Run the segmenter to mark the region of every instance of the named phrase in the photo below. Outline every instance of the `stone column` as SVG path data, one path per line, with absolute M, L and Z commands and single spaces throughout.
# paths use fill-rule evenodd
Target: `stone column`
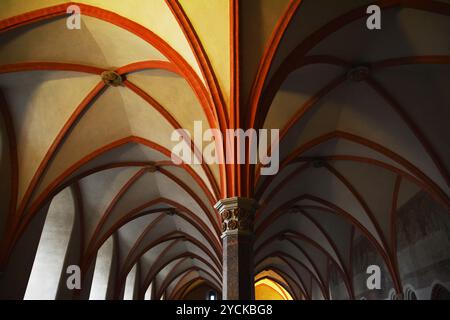
M 220 200 L 215 206 L 221 215 L 222 221 L 223 263 L 223 300 L 250 300 L 254 299 L 254 272 L 253 249 L 253 231 L 254 217 L 258 204 L 252 199 L 235 197 Z

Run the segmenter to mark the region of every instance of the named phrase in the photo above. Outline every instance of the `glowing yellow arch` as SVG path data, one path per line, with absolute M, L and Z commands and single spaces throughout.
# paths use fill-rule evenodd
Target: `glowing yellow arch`
M 280 285 L 274 281 L 267 278 L 262 278 L 264 279 L 258 280 L 255 284 L 255 300 L 293 300 L 292 296 L 291 296 L 287 290 L 286 290 Z

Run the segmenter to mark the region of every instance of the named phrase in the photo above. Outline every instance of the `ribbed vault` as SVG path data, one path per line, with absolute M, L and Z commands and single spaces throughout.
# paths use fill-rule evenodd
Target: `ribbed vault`
M 213 205 L 220 199 L 233 196 L 251 197 L 259 201 L 255 230 L 255 274 L 273 269 L 293 298 L 328 299 L 330 273 L 333 268 L 345 284 L 348 298 L 354 298 L 352 278 L 352 251 L 355 237 L 365 237 L 381 258 L 397 292 L 403 292 L 396 249 L 396 211 L 421 190 L 450 212 L 450 108 L 450 41 L 450 2 L 445 0 L 375 0 L 382 9 L 382 30 L 370 31 L 365 27 L 368 0 L 326 1 L 326 5 L 313 0 L 223 0 L 205 1 L 149 0 L 117 1 L 87 0 L 77 2 L 36 0 L 32 1 L 3 1 L 0 5 L 0 99 L 1 177 L 0 234 L 2 238 L 2 267 L 16 254 L 16 243 L 30 231 L 29 226 L 60 191 L 69 187 L 74 195 L 76 212 L 81 222 L 79 262 L 84 270 L 91 269 L 98 251 L 108 238 L 113 237 L 118 254 L 114 298 L 123 294 L 126 277 L 134 265 L 139 265 L 139 298 L 152 283 L 155 297 L 179 298 L 202 281 L 220 292 L 222 283 L 221 220 Z M 176 143 L 170 139 L 173 130 L 183 128 L 193 132 L 194 121 L 202 121 L 203 127 L 224 130 L 228 128 L 280 129 L 280 170 L 275 176 L 260 176 L 260 165 L 174 164 L 170 153 Z M 71 4 L 79 5 L 82 15 L 81 31 L 66 29 L 66 7 Z M 100 75 L 112 70 L 122 77 L 122 86 L 107 86 Z M 201 145 L 187 137 L 185 142 L 201 161 Z

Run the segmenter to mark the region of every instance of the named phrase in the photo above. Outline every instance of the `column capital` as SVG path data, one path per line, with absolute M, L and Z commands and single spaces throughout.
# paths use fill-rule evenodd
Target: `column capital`
M 221 216 L 223 237 L 232 234 L 253 234 L 253 226 L 255 213 L 259 206 L 256 200 L 249 198 L 233 197 L 219 200 L 214 207 L 216 208 Z
M 219 200 L 214 207 L 220 213 L 222 222 L 223 264 L 223 300 L 249 300 L 254 299 L 254 271 L 253 248 L 253 235 L 254 219 L 256 211 L 259 207 L 257 201 L 249 198 L 235 197 Z

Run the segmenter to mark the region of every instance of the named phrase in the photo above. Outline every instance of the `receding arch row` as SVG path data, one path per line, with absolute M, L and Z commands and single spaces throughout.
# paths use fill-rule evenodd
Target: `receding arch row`
M 180 258 L 187 257 L 194 257 L 201 261 L 213 271 L 216 276 L 220 279 L 221 275 L 218 270 L 221 268 L 221 264 L 200 241 L 192 237 L 188 234 L 182 231 L 173 231 L 162 235 L 145 246 L 140 251 L 135 254 L 134 258 L 127 258 L 123 265 L 121 265 L 119 273 L 115 283 L 115 296 L 118 297 L 125 284 L 125 279 L 128 273 L 140 259 L 147 252 L 159 245 L 169 243 L 169 244 L 158 256 L 153 262 L 151 267 L 144 278 L 140 285 L 139 292 L 144 293 L 152 281 L 165 266 Z M 170 253 L 171 247 L 180 242 L 185 242 L 192 243 L 210 258 L 215 263 L 212 265 L 205 259 L 193 253 L 189 252 L 173 257 L 169 257 L 170 260 L 160 263 L 166 254 Z
M 366 6 L 362 6 L 348 12 L 326 24 L 311 35 L 295 48 L 291 54 L 285 59 L 279 69 L 275 71 L 274 76 L 269 80 L 259 104 L 260 108 L 267 111 L 257 113 L 262 119 L 255 119 L 251 124 L 261 128 L 270 106 L 271 102 L 283 82 L 292 71 L 303 65 L 314 63 L 328 63 L 348 67 L 348 63 L 334 57 L 328 56 L 306 56 L 306 53 L 331 34 L 339 30 L 351 22 L 366 16 Z M 448 186 L 450 181 L 442 161 L 436 152 L 417 125 L 406 113 L 400 104 L 382 87 L 371 78 L 367 82 L 387 103 L 404 121 L 431 158 L 436 167 Z M 398 66 L 408 64 L 449 64 L 449 56 L 412 56 L 387 59 L 383 61 L 375 62 L 371 64 L 374 70 L 377 71 L 383 68 Z M 435 1 L 416 1 L 412 2 L 394 1 L 379 1 L 379 5 L 384 9 L 399 7 L 413 8 L 419 10 L 445 15 L 450 15 L 450 6 L 441 2 Z M 332 81 L 312 98 L 305 103 L 310 106 L 322 96 L 329 91 L 345 80 L 343 74 Z M 297 114 L 299 119 L 302 114 Z M 302 109 L 299 113 L 303 113 Z
M 220 252 L 220 245 L 217 240 L 214 234 L 210 231 L 208 226 L 204 222 L 197 218 L 197 216 L 187 208 L 169 199 L 162 198 L 154 199 L 139 205 L 124 215 L 121 219 L 134 219 L 139 216 L 142 216 L 142 210 L 144 210 L 148 207 L 157 203 L 162 203 L 170 205 L 180 210 L 183 218 L 189 217 L 189 222 L 195 226 L 202 233 L 204 233 L 207 238 L 210 242 L 216 249 L 216 253 Z M 102 215 L 102 219 L 97 225 L 96 230 L 100 233 L 101 227 L 107 218 L 107 212 Z M 172 180 L 177 183 L 182 187 L 188 188 L 185 184 L 181 184 L 182 181 Z M 165 175 L 167 174 L 161 169 L 158 171 Z M 144 173 L 146 169 L 144 168 L 138 172 Z M 114 232 L 114 226 L 108 231 L 110 232 Z M 174 178 L 169 175 L 166 176 L 170 179 Z M 208 210 L 204 212 L 208 217 Z M 94 244 L 94 242 L 92 241 L 89 243 Z M 212 219 L 212 223 L 216 222 Z M 111 208 L 108 212 L 109 212 L 112 210 Z
M 183 298 L 191 286 L 195 284 L 196 282 L 203 281 L 210 286 L 219 293 L 221 293 L 221 286 L 218 286 L 207 279 L 199 275 L 190 280 L 183 284 L 183 282 L 188 276 L 194 272 L 194 270 L 191 270 L 182 275 L 173 289 L 169 297 L 170 300 L 178 300 L 183 299 Z
M 173 231 L 156 239 L 146 246 L 137 256 L 134 263 L 142 256 L 148 251 L 157 246 L 161 244 L 169 242 L 186 241 L 190 242 L 194 244 L 201 244 L 198 240 L 192 237 L 184 232 L 180 231 Z M 150 268 L 144 280 L 144 285 L 140 288 L 140 292 L 145 292 L 148 286 L 149 286 L 153 279 L 164 266 L 160 266 L 156 273 L 154 268 Z M 211 256 L 210 257 L 215 263 L 215 267 L 207 263 L 208 266 L 214 271 L 217 276 L 221 275 L 217 273 L 218 261 Z M 153 265 L 156 266 L 163 256 L 164 255 L 160 254 L 155 261 Z M 199 246 L 200 249 L 208 255 L 210 254 L 206 251 Z M 191 256 L 196 254 L 191 253 L 187 253 L 186 256 Z M 166 265 L 174 261 L 174 259 L 170 259 Z M 168 248 L 167 247 L 163 252 L 167 252 Z M 123 276 L 126 276 L 126 272 L 123 272 Z M 117 287 L 115 287 L 120 289 L 120 285 Z
M 298 271 L 288 260 L 289 259 L 293 261 L 301 266 L 308 272 L 309 276 L 313 278 L 317 282 L 324 297 L 328 297 L 327 296 L 323 281 L 319 275 L 316 276 L 308 267 L 299 260 L 284 251 L 279 250 L 277 251 L 272 251 L 268 253 L 255 264 L 258 265 L 266 259 L 271 258 L 278 258 L 292 270 L 296 275 L 302 285 L 304 286 L 304 284 L 301 280 L 300 274 Z M 306 286 L 305 289 L 306 291 Z
M 329 82 L 304 103 L 285 126 L 281 129 L 280 136 L 280 142 L 284 139 L 291 128 L 300 121 L 307 111 L 314 107 L 321 99 L 344 83 L 347 79 L 348 69 L 352 67 L 351 62 L 345 61 L 337 57 L 325 55 L 314 55 L 305 57 L 294 66 L 292 72 L 296 71 L 304 67 L 316 64 L 324 64 L 331 65 L 343 68 L 343 72 Z M 436 65 L 446 65 L 450 64 L 450 56 L 444 55 L 431 55 L 429 56 L 413 56 L 387 59 L 366 64 L 367 67 L 374 72 L 389 68 L 407 65 L 417 65 L 421 64 Z M 424 135 L 420 131 L 417 126 L 406 114 L 403 109 L 395 100 L 372 76 L 365 80 L 367 84 L 385 100 L 387 104 L 391 107 L 399 114 L 423 145 L 428 148 L 424 140 Z M 287 80 L 288 74 L 282 82 L 278 84 L 277 88 L 273 90 L 273 96 L 268 101 L 272 102 L 276 94 L 281 87 L 282 83 Z M 271 106 L 270 104 L 265 106 L 266 112 L 264 120 Z
M 161 211 L 166 212 L 167 208 L 147 210 L 144 211 L 142 210 L 148 207 L 160 203 L 171 205 L 177 209 L 177 215 L 189 223 L 200 232 L 205 231 L 201 226 L 201 224 L 196 224 L 202 221 L 194 218 L 197 217 L 186 208 L 168 199 L 156 199 L 146 203 L 136 208 L 131 212 L 127 214 L 114 224 L 91 248 L 90 252 L 86 259 L 86 265 L 90 265 L 89 260 L 92 259 L 97 251 L 106 240 L 117 230 L 128 223 L 136 219 L 145 215 L 161 212 Z M 213 240 L 210 235 L 210 237 L 205 237 L 210 240 L 212 246 L 215 250 L 216 257 L 215 260 L 211 254 L 210 256 L 213 261 L 217 261 L 220 255 L 221 249 L 218 242 Z
M 278 279 L 275 278 L 275 277 L 268 275 L 266 275 L 260 278 L 255 281 L 255 286 L 259 281 L 263 280 L 268 279 L 266 280 L 272 281 L 282 288 L 292 297 L 297 300 L 300 300 L 300 296 L 299 298 L 290 287 Z M 284 279 L 283 280 L 287 282 L 281 275 L 277 275 L 280 277 Z M 276 271 L 270 270 L 274 272 Z
M 85 110 L 108 88 L 101 81 L 86 97 L 76 109 L 58 135 L 46 154 L 28 187 L 18 211 L 21 213 L 25 210 L 26 205 L 34 189 L 42 178 L 45 171 L 50 165 L 52 159 L 56 154 L 58 149 L 62 144 L 65 138 L 83 115 Z M 94 67 L 78 64 L 74 64 L 51 62 L 27 62 L 0 66 L 0 74 L 13 72 L 42 70 L 51 71 L 74 71 L 95 74 L 99 74 L 105 70 L 101 68 Z M 129 80 L 125 80 L 123 83 L 125 87 L 129 89 L 144 100 L 154 109 L 165 118 L 174 129 L 180 129 L 181 125 L 162 105 L 151 96 Z M 150 69 L 160 69 L 182 75 L 175 64 L 162 61 L 144 61 L 131 64 L 121 67 L 116 70 L 119 74 L 124 75 L 134 72 Z M 201 153 L 198 148 L 189 137 L 183 137 L 190 146 L 195 157 L 202 160 L 201 163 L 202 168 L 206 175 L 216 198 L 221 194 L 210 168 L 205 162 Z M 219 165 L 220 180 L 220 184 L 224 185 L 224 176 L 223 169 Z
M 147 245 L 132 258 L 128 254 L 127 259 L 124 263 L 124 267 L 117 281 L 119 287 L 124 283 L 126 276 L 136 262 L 146 253 L 156 246 L 171 241 L 171 242 L 157 258 L 153 263 L 153 265 L 148 272 L 143 284 L 144 289 L 151 283 L 153 279 L 159 272 L 163 268 L 174 260 L 187 256 L 195 256 L 211 268 L 220 280 L 222 276 L 220 272 L 222 266 L 218 259 L 215 259 L 206 247 L 206 246 L 196 239 L 181 231 L 178 231 L 163 235 L 154 241 Z M 163 256 L 169 253 L 171 248 L 181 241 L 191 243 L 200 249 L 204 253 L 214 262 L 214 266 L 201 257 L 197 255 L 188 252 L 170 258 L 169 260 L 158 266 L 158 262 L 163 258 Z M 153 266 L 157 266 L 157 268 L 153 270 Z
M 62 183 L 85 164 L 105 153 L 114 149 L 130 143 L 135 143 L 140 144 L 155 150 L 168 157 L 171 155 L 170 151 L 159 145 L 151 141 L 135 136 L 131 136 L 115 141 L 98 149 L 79 160 L 66 170 L 52 182 L 46 188 L 36 199 L 32 205 L 30 206 L 28 215 L 24 217 L 22 224 L 16 234 L 14 239 L 16 239 L 23 233 L 24 229 L 36 212 L 50 199 L 62 189 L 61 184 Z M 205 193 L 206 195 L 210 194 L 208 189 L 201 178 L 187 165 L 183 163 L 181 167 L 186 170 L 189 174 L 198 184 Z M 211 217 L 212 221 L 218 221 L 216 217 Z M 215 226 L 218 222 L 213 223 Z M 11 247 L 7 253 L 9 254 Z M 76 181 L 73 179 L 69 181 Z
M 178 276 L 179 277 L 174 279 L 166 286 L 165 290 L 171 285 L 177 281 L 175 286 L 172 290 L 168 298 L 168 299 L 175 300 L 182 299 L 187 292 L 185 292 L 189 289 L 190 285 L 199 280 L 203 281 L 209 285 L 215 290 L 219 293 L 222 291 L 221 288 L 222 286 L 205 277 L 201 275 L 198 275 L 184 284 L 181 283 L 185 279 L 191 274 L 195 272 L 199 273 L 204 272 L 206 276 L 211 277 L 211 275 L 207 272 L 202 269 L 197 269 L 197 267 L 191 267 L 190 269 L 186 270 Z
M 259 106 L 264 106 L 268 104 L 267 101 L 271 101 L 270 96 L 275 94 L 278 90 L 277 88 L 292 71 L 300 60 L 309 58 L 304 56 L 318 44 L 332 34 L 336 32 L 352 22 L 362 18 L 366 15 L 367 5 L 363 5 L 358 8 L 349 11 L 327 23 L 311 34 L 292 50 L 275 72 L 271 79 L 265 79 L 268 83 L 265 92 L 262 92 L 261 99 Z M 443 15 L 450 15 L 450 5 L 442 2 L 431 0 L 404 1 L 400 0 L 380 0 L 375 3 L 383 10 L 387 10 L 397 7 L 406 8 L 410 8 Z M 253 127 L 260 127 L 265 117 L 265 112 L 257 113 L 261 116 L 258 118 L 255 110 L 250 126 Z M 257 109 L 258 104 L 254 105 Z
M 161 296 L 162 294 L 169 285 L 179 277 L 183 274 L 189 270 L 196 270 L 201 271 L 205 273 L 209 276 L 216 281 L 216 280 L 212 274 L 207 270 L 201 267 L 195 266 L 192 266 L 185 268 L 181 271 L 168 277 L 163 281 L 161 285 L 160 290 L 157 296 Z M 189 260 L 189 261 L 198 260 L 203 263 L 203 259 L 197 256 L 193 255 L 194 256 L 185 257 L 180 259 L 179 263 L 178 263 L 173 267 L 172 271 L 175 271 L 179 265 L 180 265 L 186 261 Z M 221 284 L 218 282 L 214 282 L 218 285 Z M 173 272 L 169 272 L 170 275 Z
M 281 140 L 283 139 L 290 128 L 301 119 L 304 114 L 316 104 L 319 100 L 342 84 L 347 80 L 347 71 L 353 66 L 351 62 L 342 59 L 331 55 L 312 55 L 303 57 L 292 65 L 290 71 L 278 77 L 275 76 L 270 84 L 266 89 L 265 95 L 261 107 L 265 111 L 258 115 L 261 117 L 260 126 L 264 123 L 273 101 L 277 93 L 290 74 L 303 68 L 308 66 L 322 64 L 334 66 L 343 68 L 343 72 L 333 79 L 320 89 L 309 99 L 299 109 L 292 118 L 281 131 L 280 136 Z M 411 56 L 385 59 L 364 64 L 374 72 L 378 72 L 387 68 L 397 67 L 407 65 L 446 65 L 450 64 L 450 56 L 446 55 L 424 55 L 422 56 Z M 391 98 L 386 99 L 386 94 L 381 95 L 388 103 L 393 102 Z M 367 81 L 370 85 L 374 82 L 371 76 Z
M 347 178 L 344 177 L 336 168 L 332 166 L 328 163 L 324 163 L 324 168 L 340 182 L 351 194 L 363 210 L 364 214 L 368 217 L 370 222 L 375 229 L 377 235 L 380 239 L 381 243 L 388 253 L 387 247 L 389 248 L 387 240 L 384 235 L 381 229 L 380 223 L 375 217 L 373 212 L 364 198 L 361 192 L 358 191 Z M 339 252 L 336 250 L 336 246 L 326 232 L 320 225 L 312 216 L 307 214 L 306 215 L 300 207 L 299 212 L 301 213 L 311 221 L 322 232 L 335 250 L 336 254 Z M 292 180 L 296 175 L 300 173 L 304 170 L 310 168 L 310 166 L 301 166 L 297 171 L 279 184 L 282 185 L 286 185 L 288 181 Z M 269 203 L 276 193 L 282 190 L 281 186 L 275 189 L 268 197 L 269 198 L 265 201 Z
M 297 171 L 301 171 L 310 167 L 306 165 L 302 166 L 284 180 L 280 182 L 278 186 L 268 195 L 265 202 L 270 202 L 274 195 L 282 190 L 282 186 L 286 185 L 288 181 L 292 180 L 296 175 Z M 348 156 L 331 156 L 329 157 L 325 157 L 325 160 L 334 160 L 336 159 L 341 160 L 356 161 L 360 161 L 364 163 L 371 163 L 376 160 L 355 157 L 355 158 Z M 388 248 L 388 242 L 384 238 L 383 234 L 380 229 L 379 224 L 371 213 L 369 216 L 371 222 L 376 228 L 378 236 L 383 240 L 382 242 L 384 247 Z M 349 188 L 352 194 L 357 198 L 359 202 L 367 213 L 368 206 L 364 199 L 360 196 L 362 195 L 358 196 L 357 190 L 353 188 Z M 403 176 L 400 175 L 398 170 L 390 170 L 396 174 L 398 182 L 396 183 L 397 187 L 393 192 L 398 194 L 398 190 L 399 184 Z M 262 221 L 260 226 L 263 231 L 267 224 L 273 222 L 270 213 L 266 221 Z M 417 181 L 417 179 L 405 173 L 403 174 L 410 180 Z M 337 175 L 340 176 L 340 180 L 343 179 L 348 184 L 343 184 L 348 187 L 349 182 L 340 174 Z M 328 239 L 329 237 L 326 230 L 321 230 Z M 282 209 L 283 212 L 290 211 L 291 208 Z M 313 223 L 319 228 L 320 230 L 320 225 L 318 223 Z M 308 215 L 310 219 L 314 222 L 314 220 L 311 215 Z M 314 159 L 302 159 L 308 162 Z M 257 230 L 257 234 L 261 234 L 262 230 Z M 421 184 L 419 181 L 418 185 L 424 187 L 422 182 Z M 390 167 L 387 164 L 381 167 Z M 392 219 L 393 209 L 390 213 Z M 281 217 L 280 213 L 275 219 Z M 331 240 L 331 245 L 335 247 L 335 246 Z M 334 174 L 339 172 L 334 172 L 330 171 Z M 299 208 L 300 212 L 302 211 L 302 208 Z M 376 163 L 374 164 L 381 165 Z M 394 200 L 394 194 L 393 197 Z
M 221 289 L 211 282 L 211 281 L 200 275 L 197 275 L 193 278 L 184 283 L 188 277 L 196 271 L 190 270 L 192 271 L 187 272 L 182 276 L 180 278 L 173 289 L 168 297 L 169 300 L 181 300 L 192 290 L 198 286 L 202 284 L 208 285 L 219 294 L 221 294 Z
M 111 201 L 104 213 L 102 215 L 93 234 L 93 237 L 102 230 L 103 225 L 107 222 L 110 215 L 113 211 L 115 206 L 120 200 L 144 174 L 148 172 L 147 168 L 141 169 L 128 180 L 121 188 Z M 166 203 L 170 203 L 176 207 L 179 207 L 182 212 L 187 212 L 196 223 L 200 226 L 200 230 L 209 236 L 209 241 L 212 243 L 216 243 L 214 235 L 209 229 L 207 225 L 192 212 L 189 209 L 174 201 L 160 197 L 159 200 Z M 188 187 L 188 186 L 178 179 L 174 179 L 173 175 L 167 175 L 163 172 L 160 172 L 183 188 L 194 200 L 200 200 L 197 198 L 192 196 L 193 192 Z M 204 210 L 205 215 L 209 218 L 212 225 L 218 234 L 216 223 L 210 216 L 209 212 L 204 205 L 202 207 L 201 202 L 197 204 Z M 147 206 L 147 201 L 125 215 L 136 213 L 139 214 L 136 210 L 143 209 Z M 153 204 L 153 199 L 149 202 Z M 89 244 L 93 244 L 92 240 Z M 219 245 L 215 247 L 218 248 Z
M 162 284 L 159 291 L 157 292 L 156 299 L 159 299 L 162 295 L 165 289 L 174 281 L 181 276 L 187 272 L 192 271 L 199 271 L 203 272 L 213 279 L 214 279 L 210 272 L 200 267 L 196 266 L 191 266 L 183 269 L 179 272 L 172 275 L 172 276 L 165 279 Z M 216 287 L 220 287 L 221 285 L 220 284 L 216 282 Z M 176 267 L 180 264 L 178 264 L 172 269 L 176 269 Z M 185 260 L 181 259 L 182 263 L 183 262 Z
M 195 259 L 203 263 L 209 267 L 220 280 L 222 279 L 222 275 L 206 260 L 200 256 L 195 254 L 189 253 L 183 253 L 171 258 L 171 259 L 163 263 L 155 269 L 151 268 L 148 272 L 146 276 L 142 285 L 144 289 L 148 287 L 153 280 L 158 274 L 162 269 L 172 262 L 179 259 L 184 258 L 188 258 Z M 161 259 L 161 255 L 158 259 L 158 260 Z M 156 261 L 155 263 L 155 264 L 159 261 Z
M 196 260 L 201 260 L 206 266 L 214 272 L 216 277 L 220 278 L 220 272 L 217 270 L 220 270 L 220 262 L 217 257 L 214 253 L 210 252 L 210 249 L 206 248 L 200 241 L 183 232 L 175 231 L 173 233 L 174 239 L 183 239 L 195 245 L 200 251 L 201 256 Z M 73 196 L 72 197 L 72 205 L 76 207 L 76 198 L 74 193 L 73 186 L 71 186 Z M 118 260 L 114 260 L 116 265 L 116 272 L 119 272 L 122 268 L 123 264 L 121 263 L 117 266 Z M 81 230 L 77 228 L 74 232 L 81 237 Z M 167 216 L 164 212 L 161 216 L 163 220 Z M 202 258 L 204 254 L 211 259 L 211 260 Z M 81 215 L 80 211 L 76 210 L 76 216 Z M 116 235 L 116 232 L 115 232 L 109 236 L 112 237 Z M 81 222 L 81 217 L 76 218 Z M 80 226 L 80 224 L 78 221 L 77 225 Z M 163 237 L 167 236 L 166 233 Z M 168 211 L 165 208 L 164 211 Z M 80 253 L 82 255 L 82 249 Z M 212 265 L 210 262 L 208 261 L 212 261 Z M 173 260 L 173 257 L 170 259 Z M 87 268 L 85 271 L 87 272 Z M 164 239 L 166 241 L 168 240 Z
M 257 237 L 267 228 L 269 224 L 282 216 L 284 212 L 290 211 L 293 205 L 302 200 L 308 200 L 319 203 L 319 206 L 313 206 L 313 209 L 322 210 L 326 212 L 334 214 L 342 218 L 355 227 L 366 237 L 383 259 L 391 274 L 394 284 L 396 287 L 397 292 L 402 292 L 400 279 L 394 263 L 395 261 L 389 253 L 361 223 L 349 213 L 343 209 L 332 203 L 319 197 L 307 194 L 304 194 L 289 200 L 273 211 L 256 230 Z M 297 207 L 308 209 L 309 206 L 302 205 Z M 288 232 L 296 233 L 295 229 Z
M 280 165 L 280 172 L 290 164 L 298 160 L 303 153 L 319 145 L 334 139 L 341 139 L 355 143 L 375 151 L 391 159 L 405 168 L 417 177 L 413 182 L 421 182 L 420 185 L 422 187 L 447 208 L 450 208 L 450 199 L 442 189 L 442 188 L 438 185 L 417 167 L 409 161 L 391 150 L 373 141 L 352 133 L 336 130 L 322 135 L 311 140 L 298 147 L 285 158 L 282 161 Z M 392 171 L 402 175 L 409 180 L 411 179 L 411 175 L 400 169 L 387 164 L 383 164 L 384 167 Z M 267 178 L 266 178 L 260 188 L 266 189 L 271 182 L 276 177 L 272 176 Z M 370 158 L 368 159 L 373 164 L 381 165 L 383 162 Z M 258 191 L 257 195 L 262 195 L 262 191 Z M 257 183 L 260 177 L 259 175 L 255 183 Z M 354 159 L 363 159 L 355 157 Z
M 295 275 L 299 280 L 296 280 L 285 272 L 273 264 L 272 263 L 265 261 L 271 258 L 267 257 L 260 262 L 261 266 L 256 266 L 255 272 L 257 274 L 265 270 L 273 270 L 285 279 L 291 288 L 297 288 L 305 298 L 307 300 L 311 300 L 311 296 L 308 292 L 307 288 L 303 281 L 297 274 L 294 269 L 286 264 L 283 260 L 280 259 Z M 299 298 L 297 294 L 292 295 L 297 299 Z
M 191 85 L 204 106 L 207 99 L 205 99 L 205 92 L 199 94 L 199 89 L 201 92 L 202 86 L 194 84 L 200 81 L 195 82 L 195 75 L 189 75 L 189 66 L 183 65 L 184 60 L 166 44 L 159 38 L 150 31 L 124 18 L 110 12 L 91 6 L 80 4 L 83 8 L 83 12 L 94 17 L 113 23 L 139 36 L 153 45 L 155 40 L 160 41 L 158 48 L 167 50 L 169 54 L 166 53 L 176 65 L 180 66 L 179 70 L 184 73 L 185 77 Z M 47 8 L 30 13 L 7 19 L 1 22 L 1 31 L 3 32 L 28 24 L 45 19 L 58 16 L 65 14 L 65 10 L 66 5 L 54 6 L 56 7 Z M 97 72 L 100 70 L 86 70 L 84 71 Z M 128 67 L 126 71 L 128 72 L 134 68 Z M 206 112 L 210 120 L 210 112 Z M 145 67 L 149 67 L 148 62 Z M 158 67 L 162 67 L 161 63 Z
M 306 242 L 311 245 L 317 249 L 329 259 L 334 265 L 341 275 L 350 297 L 353 297 L 354 295 L 350 281 L 349 271 L 345 269 L 345 266 L 338 252 L 335 253 L 339 260 L 337 261 L 324 247 L 308 236 L 302 233 L 300 233 L 294 230 L 282 230 L 277 233 L 271 236 L 258 246 L 255 250 L 255 255 L 259 252 L 263 250 L 264 246 L 268 245 L 276 241 L 287 241 L 293 245 L 295 249 L 301 252 L 307 259 L 314 269 L 314 270 L 319 278 L 317 279 L 318 283 L 325 285 L 325 279 L 322 279 L 319 271 L 316 264 L 306 252 L 305 249 L 301 248 L 293 239 L 297 238 L 298 239 Z M 311 273 L 311 275 L 315 277 L 314 273 L 306 266 L 303 267 Z M 324 297 L 328 294 L 324 291 Z M 284 252 L 283 252 L 283 254 L 289 254 Z
M 107 10 L 95 6 L 74 2 L 58 5 L 40 9 L 13 17 L 0 21 L 0 32 L 4 32 L 26 25 L 53 18 L 67 15 L 67 7 L 71 5 L 77 5 L 85 15 L 102 20 L 117 26 L 132 33 L 156 48 L 173 63 L 178 67 L 198 97 L 203 107 L 211 126 L 216 128 L 215 124 L 217 118 L 216 111 L 202 82 L 191 67 L 180 54 L 176 51 L 166 42 L 152 31 L 129 19 Z
M 222 132 L 226 129 L 225 113 L 225 109 L 220 107 L 212 97 L 217 90 L 211 82 L 210 67 L 208 63 L 202 59 L 200 52 L 197 47 L 193 48 L 194 55 L 198 60 L 202 69 L 206 73 L 205 77 L 210 87 L 209 88 L 212 93 L 207 90 L 202 81 L 191 67 L 181 55 L 162 39 L 150 30 L 133 21 L 114 13 L 98 7 L 74 2 L 66 4 L 58 5 L 41 9 L 23 14 L 0 21 L 0 33 L 5 32 L 26 25 L 60 16 L 66 15 L 66 8 L 70 5 L 74 4 L 80 7 L 84 14 L 99 19 L 117 26 L 132 33 L 156 48 L 165 56 L 169 59 L 170 63 L 159 61 L 148 61 L 132 63 L 117 70 L 120 74 L 124 74 L 150 68 L 162 68 L 180 74 L 188 83 L 197 97 L 208 120 L 210 128 L 220 128 Z M 225 190 L 226 183 L 223 177 L 221 180 L 221 191 Z M 219 166 L 221 177 L 225 176 L 225 167 Z M 177 10 L 172 10 L 176 19 L 181 18 Z M 173 3 L 167 2 L 168 8 L 174 9 Z M 190 44 L 192 40 L 192 37 L 187 37 Z M 193 30 L 187 31 L 190 36 Z M 186 29 L 182 26 L 183 31 Z

